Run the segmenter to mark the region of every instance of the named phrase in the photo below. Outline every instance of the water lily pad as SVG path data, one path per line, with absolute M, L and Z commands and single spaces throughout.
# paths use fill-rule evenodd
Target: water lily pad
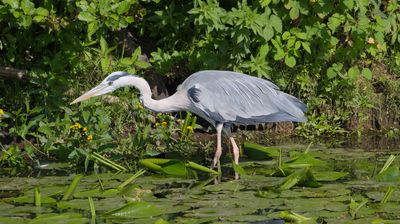
M 110 197 L 112 198 L 107 198 L 98 200 L 94 199 L 94 206 L 97 211 L 104 211 L 119 207 L 120 207 L 125 204 L 125 200 L 123 198 L 119 197 Z M 90 209 L 88 199 L 71 199 L 73 200 L 65 201 L 60 201 L 57 203 L 57 207 L 61 209 L 76 209 L 89 211 Z
M 0 217 L 0 223 L 9 224 L 23 224 L 28 222 L 28 219 L 26 219 L 18 217 Z
M 148 217 L 157 216 L 162 214 L 162 211 L 153 205 L 146 202 L 133 202 L 126 204 L 123 206 L 113 210 L 106 212 L 105 215 L 117 217 L 122 218 L 141 218 Z
M 63 214 L 48 214 L 40 215 L 28 223 L 31 224 L 75 224 L 88 223 L 89 219 L 82 216 L 82 214 L 76 213 L 65 213 Z

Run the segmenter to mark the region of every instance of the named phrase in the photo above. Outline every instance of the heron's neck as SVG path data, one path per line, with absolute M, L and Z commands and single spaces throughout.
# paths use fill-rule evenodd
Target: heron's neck
M 130 85 L 136 87 L 140 91 L 141 97 L 141 102 L 144 107 L 155 112 L 173 112 L 180 111 L 184 110 L 187 102 L 185 97 L 180 97 L 181 94 L 177 93 L 167 98 L 159 100 L 154 100 L 152 97 L 152 93 L 149 85 L 147 81 L 140 77 L 134 77 L 125 85 Z

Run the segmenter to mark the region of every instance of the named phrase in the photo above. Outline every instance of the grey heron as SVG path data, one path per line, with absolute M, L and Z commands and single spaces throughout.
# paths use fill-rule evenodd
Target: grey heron
M 121 71 L 114 72 L 109 75 L 97 86 L 74 100 L 71 104 L 86 100 L 92 97 L 97 96 L 111 92 L 121 87 L 128 86 L 136 87 L 140 92 L 140 100 L 144 107 L 152 111 L 159 112 L 166 112 L 189 111 L 203 118 L 211 124 L 216 129 L 217 135 L 217 147 L 212 164 L 213 169 L 219 161 L 222 152 L 221 137 L 222 133 L 226 134 L 230 141 L 235 164 L 239 164 L 239 149 L 231 133 L 232 124 L 247 125 L 270 122 L 290 121 L 295 122 L 305 122 L 307 120 L 304 114 L 307 109 L 306 105 L 301 101 L 295 97 L 279 90 L 277 86 L 270 81 L 236 72 L 226 71 L 209 70 L 197 72 L 189 76 L 177 89 L 176 93 L 167 98 L 159 100 L 153 100 L 152 93 L 149 84 L 141 77 Z

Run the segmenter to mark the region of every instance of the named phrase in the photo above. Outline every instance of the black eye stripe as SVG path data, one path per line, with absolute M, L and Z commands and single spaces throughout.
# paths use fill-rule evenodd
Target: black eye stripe
M 122 73 L 115 75 L 112 76 L 107 79 L 107 81 L 111 81 L 111 82 L 116 80 L 117 79 L 118 79 L 122 77 L 130 75 L 129 73 L 123 72 Z

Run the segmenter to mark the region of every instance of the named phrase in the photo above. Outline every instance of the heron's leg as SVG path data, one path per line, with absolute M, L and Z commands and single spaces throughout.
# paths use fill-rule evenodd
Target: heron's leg
M 216 166 L 220 159 L 220 157 L 222 153 L 222 146 L 221 135 L 222 133 L 223 123 L 219 123 L 221 124 L 217 124 L 216 128 L 217 134 L 217 149 L 214 156 L 212 167 L 213 169 Z
M 233 137 L 229 137 L 232 147 L 233 157 L 234 155 L 234 160 L 235 164 L 239 165 L 239 149 Z M 235 173 L 235 178 L 236 180 L 239 179 L 239 175 L 236 171 Z

